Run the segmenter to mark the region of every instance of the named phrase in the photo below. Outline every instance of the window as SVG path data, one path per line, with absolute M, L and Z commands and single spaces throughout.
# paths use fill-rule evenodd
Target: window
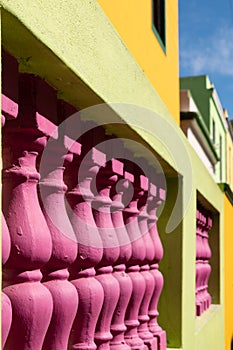
M 223 180 L 222 164 L 222 136 L 220 136 L 219 143 L 219 151 L 220 165 L 219 164 L 220 168 L 220 182 L 224 181 Z
M 215 122 L 216 121 L 212 120 L 212 138 L 214 145 L 216 141 L 215 128 Z
M 153 0 L 153 7 L 152 11 L 153 15 L 153 23 L 152 27 L 155 34 L 165 52 L 166 39 L 165 20 L 165 0 Z

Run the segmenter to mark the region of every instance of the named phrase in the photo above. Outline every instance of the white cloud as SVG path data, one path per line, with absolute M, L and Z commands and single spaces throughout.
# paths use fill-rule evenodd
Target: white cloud
M 180 54 L 180 60 L 181 66 L 186 70 L 190 71 L 190 74 L 200 74 L 217 73 L 221 75 L 233 76 L 233 29 L 222 28 L 215 33 L 212 37 L 204 37 L 200 40 L 196 40 L 192 45 L 188 42 L 185 46 L 183 42 L 182 48 Z

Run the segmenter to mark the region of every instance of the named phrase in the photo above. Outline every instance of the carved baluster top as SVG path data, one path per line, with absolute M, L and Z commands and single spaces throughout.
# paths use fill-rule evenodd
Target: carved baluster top
M 150 235 L 154 245 L 155 251 L 154 260 L 155 262 L 159 262 L 162 258 L 163 254 L 163 249 L 159 235 L 157 227 L 157 220 L 158 222 L 157 211 L 158 208 L 166 198 L 166 193 L 164 189 L 160 188 L 153 183 L 150 183 L 149 190 L 148 207 L 148 224 Z
M 123 208 L 124 210 L 123 197 L 122 199 L 124 193 L 127 189 L 128 185 L 128 181 L 123 178 L 124 170 L 124 164 L 120 161 L 115 159 L 111 159 L 113 174 L 117 174 L 118 178 L 118 182 L 114 184 L 111 188 L 110 196 L 112 200 L 111 215 L 113 223 L 117 236 L 120 248 L 120 253 L 117 262 L 119 264 L 124 264 L 130 259 L 132 252 L 131 244 L 125 225 L 123 217 Z
M 73 151 L 74 157 L 72 162 L 69 166 L 65 174 L 65 177 L 68 188 L 67 197 L 70 208 L 68 211 L 77 239 L 79 246 L 79 253 L 76 261 L 72 268 L 72 273 L 76 274 L 78 270 L 85 268 L 95 267 L 101 260 L 103 253 L 103 247 L 99 232 L 93 217 L 92 208 L 92 202 L 94 198 L 91 188 L 91 184 L 97 174 L 100 167 L 105 164 L 106 159 L 104 154 L 93 147 L 88 154 L 83 160 Z
M 196 230 L 197 236 L 197 251 L 196 253 L 197 259 L 201 259 L 201 260 L 205 258 L 205 255 L 204 236 L 203 236 L 205 228 L 206 220 L 205 216 L 203 215 L 203 211 L 200 209 L 198 209 L 197 212 L 197 226 Z
M 116 174 L 118 182 L 116 180 L 113 184 L 111 188 L 110 196 L 112 200 L 112 215 L 114 212 L 118 212 L 124 208 L 124 206 L 122 202 L 123 189 L 121 187 L 121 191 L 119 191 L 119 186 L 124 184 L 122 182 L 124 170 L 124 163 L 116 159 L 113 159 L 109 162 L 111 162 L 111 166 L 113 174 Z
M 42 214 L 39 204 L 37 193 L 37 184 L 40 177 L 36 169 L 36 158 L 39 153 L 35 151 L 44 146 L 46 141 L 45 137 L 38 138 L 38 135 L 28 134 L 26 129 L 20 129 L 18 133 L 9 129 L 4 136 L 4 150 L 3 189 L 3 209 L 9 228 L 11 235 L 12 247 L 10 257 L 7 263 L 7 268 L 16 268 L 26 270 L 31 270 L 39 268 L 48 260 L 51 254 L 51 239 L 48 227 Z M 28 210 L 31 205 L 32 210 Z
M 211 257 L 211 250 L 209 244 L 209 230 L 211 229 L 212 225 L 212 219 L 209 212 L 206 209 L 204 214 L 205 216 L 205 224 L 203 232 L 203 239 L 204 243 L 203 244 L 205 248 L 205 253 L 203 257 L 205 260 L 209 260 Z
M 53 244 L 52 255 L 49 262 L 46 264 L 44 272 L 50 273 L 48 272 L 55 270 L 59 270 L 67 268 L 75 259 L 77 255 L 77 251 L 78 247 L 75 234 L 74 234 L 73 229 L 67 214 L 65 203 L 65 195 L 67 188 L 63 180 L 63 174 L 65 167 L 61 165 L 64 160 L 66 164 L 73 159 L 70 154 L 63 154 L 67 152 L 66 147 L 62 147 L 61 143 L 54 139 L 46 150 L 48 157 L 44 167 L 40 167 L 41 175 L 40 186 L 41 204 L 52 238 Z M 58 159 L 63 152 L 62 161 Z M 67 275 L 67 270 L 63 273 Z
M 201 215 L 199 210 L 196 210 L 196 259 L 198 260 L 202 258 L 202 245 L 201 228 Z
M 4 207 L 5 215 L 11 235 L 12 243 L 12 251 L 7 266 L 11 268 L 16 267 L 23 270 L 32 270 L 41 267 L 49 258 L 51 254 L 51 238 L 49 230 L 39 204 L 37 192 L 37 184 L 40 176 L 36 168 L 36 163 L 38 152 L 41 153 L 45 146 L 47 140 L 46 137 L 52 133 L 56 127 L 53 122 L 56 116 L 56 104 L 49 101 L 56 101 L 56 92 L 41 79 L 30 74 L 20 74 L 19 79 L 19 111 L 17 119 L 8 121 L 6 124 L 3 137 L 4 151 L 4 168 L 3 172 L 4 184 L 3 194 L 4 196 Z
M 96 179 L 96 184 L 97 192 L 95 198 L 93 202 L 94 206 L 93 212 L 95 219 L 103 244 L 103 256 L 100 265 L 105 266 L 114 264 L 117 260 L 120 252 L 118 238 L 112 221 L 111 212 L 112 201 L 110 197 L 110 191 L 112 187 L 116 182 L 118 177 L 113 171 L 113 162 L 107 162 L 105 167 L 102 167 L 99 172 Z
M 140 175 L 139 179 L 139 183 L 138 185 L 141 190 L 138 204 L 138 208 L 140 212 L 138 217 L 139 225 L 142 237 L 143 237 L 146 250 L 145 263 L 149 263 L 153 261 L 155 253 L 154 249 L 155 250 L 151 236 L 150 237 L 148 222 L 149 217 L 148 210 L 147 212 L 149 202 L 148 191 L 148 178 L 143 175 Z
M 134 175 L 127 171 L 125 171 L 124 176 L 126 180 L 128 180 L 131 188 L 133 187 L 132 195 L 130 200 L 126 198 L 126 196 L 123 197 L 123 201 L 128 200 L 128 204 L 123 211 L 124 220 L 129 237 L 131 242 L 132 250 L 132 255 L 130 261 L 129 260 L 130 265 L 142 264 L 145 258 L 146 253 L 146 249 L 144 243 L 143 238 L 140 231 L 138 223 L 138 218 L 139 212 L 138 208 L 139 194 L 138 188 L 134 188 L 136 187 Z

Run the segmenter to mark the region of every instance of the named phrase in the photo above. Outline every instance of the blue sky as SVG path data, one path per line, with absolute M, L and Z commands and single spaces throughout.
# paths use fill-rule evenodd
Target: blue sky
M 211 81 L 215 86 L 223 106 L 227 109 L 231 119 L 233 119 L 233 0 L 179 0 L 179 29 L 180 35 L 179 41 L 180 51 L 180 76 L 185 76 L 206 74 L 209 75 Z

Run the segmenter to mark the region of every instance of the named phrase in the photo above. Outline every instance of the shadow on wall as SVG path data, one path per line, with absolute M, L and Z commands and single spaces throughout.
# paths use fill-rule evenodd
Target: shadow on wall
M 233 350 L 233 339 L 232 337 L 231 344 L 231 350 Z

